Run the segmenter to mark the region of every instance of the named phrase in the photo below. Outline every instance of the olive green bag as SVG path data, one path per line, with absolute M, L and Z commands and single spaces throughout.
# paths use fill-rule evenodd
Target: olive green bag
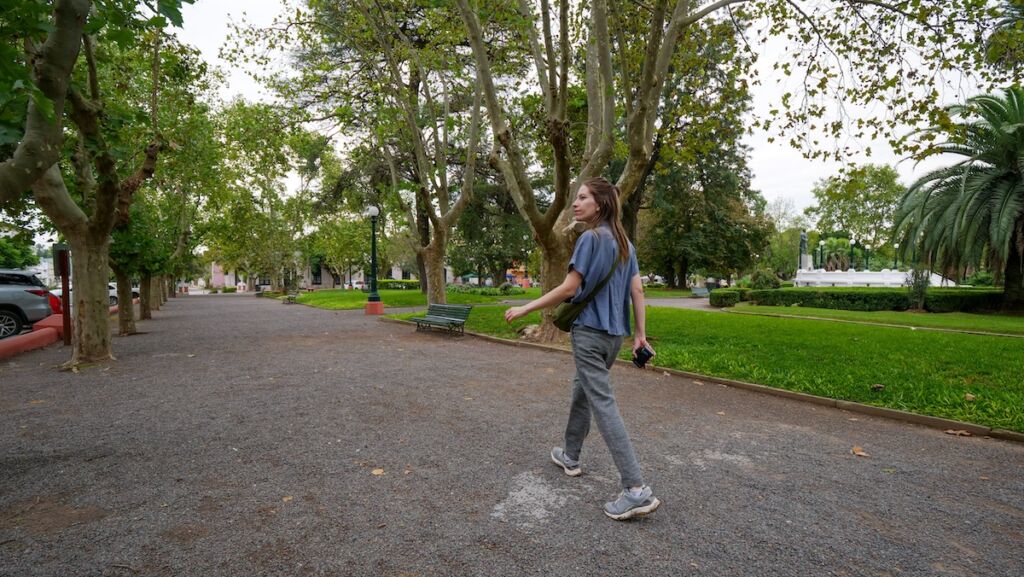
M 575 321 L 580 315 L 596 294 L 602 290 L 618 267 L 619 262 L 617 257 L 611 269 L 604 279 L 582 301 L 574 303 L 570 299 L 556 306 L 553 315 L 553 324 L 559 329 L 565 332 L 570 332 Z

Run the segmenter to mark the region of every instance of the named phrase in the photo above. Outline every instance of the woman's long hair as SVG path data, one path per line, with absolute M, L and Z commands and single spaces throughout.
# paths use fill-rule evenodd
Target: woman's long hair
M 590 228 L 595 228 L 603 222 L 608 221 L 619 249 L 619 257 L 622 262 L 626 262 L 629 258 L 629 251 L 628 238 L 621 222 L 619 198 L 620 190 L 601 176 L 587 180 L 583 184 L 588 188 L 600 209 L 597 220 Z

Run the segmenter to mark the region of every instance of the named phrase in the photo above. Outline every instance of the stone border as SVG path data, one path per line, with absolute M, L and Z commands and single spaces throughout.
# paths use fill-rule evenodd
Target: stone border
M 750 391 L 883 418 L 944 430 L 965 430 L 973 436 L 989 437 L 1009 441 L 1024 443 L 1024 433 L 999 429 L 994 429 L 981 425 L 860 403 L 835 399 L 740 381 L 688 372 L 670 368 L 651 365 L 649 369 L 681 377 L 709 382 Z M 567 353 L 572 352 L 565 348 L 537 343 L 514 341 L 484 334 L 466 331 L 465 335 L 508 346 L 528 348 L 550 352 Z M 381 316 L 378 320 L 414 326 L 413 322 Z M 616 363 L 626 366 L 632 366 L 632 362 L 622 359 L 616 359 Z

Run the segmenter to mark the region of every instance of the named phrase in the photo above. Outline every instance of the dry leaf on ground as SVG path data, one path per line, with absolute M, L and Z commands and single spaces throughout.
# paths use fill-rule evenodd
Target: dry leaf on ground
M 282 501 L 287 503 L 292 501 L 294 497 L 289 495 L 290 496 L 284 496 L 282 499 Z
M 379 468 L 372 470 L 372 474 L 376 476 L 380 476 L 385 474 L 385 473 L 384 469 L 380 468 Z
M 861 446 L 855 446 L 851 449 L 851 453 L 857 456 L 862 457 L 870 457 L 870 454 L 865 451 Z
M 958 430 L 950 429 L 945 431 L 946 434 L 957 436 L 972 436 L 970 432 L 966 430 Z
M 976 396 L 970 393 L 965 393 L 964 397 L 965 401 L 971 402 L 976 400 Z

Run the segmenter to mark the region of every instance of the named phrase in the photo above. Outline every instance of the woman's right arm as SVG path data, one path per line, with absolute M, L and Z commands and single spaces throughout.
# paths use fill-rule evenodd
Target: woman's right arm
M 505 316 L 506 321 L 510 322 L 527 314 L 536 310 L 552 307 L 574 296 L 582 283 L 582 276 L 575 270 L 571 270 L 563 281 L 559 286 L 531 302 L 518 307 L 512 307 L 506 311 Z

